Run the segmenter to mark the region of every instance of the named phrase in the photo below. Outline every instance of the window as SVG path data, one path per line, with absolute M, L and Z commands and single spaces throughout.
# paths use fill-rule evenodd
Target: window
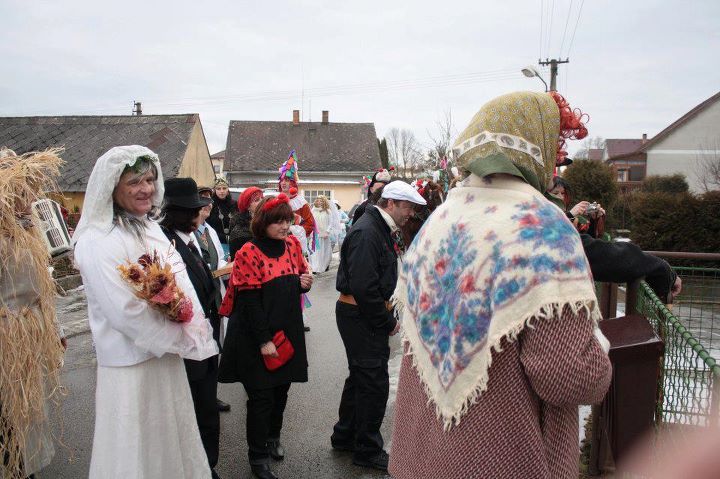
M 304 190 L 303 192 L 306 200 L 311 206 L 315 199 L 320 196 L 324 196 L 329 199 L 332 199 L 332 190 Z
M 629 177 L 630 181 L 641 181 L 644 179 L 645 175 L 645 169 L 644 165 L 642 166 L 634 166 L 630 168 L 630 173 Z
M 622 169 L 620 169 L 616 172 L 618 173 L 618 181 L 620 182 L 624 182 L 628 181 L 628 170 Z

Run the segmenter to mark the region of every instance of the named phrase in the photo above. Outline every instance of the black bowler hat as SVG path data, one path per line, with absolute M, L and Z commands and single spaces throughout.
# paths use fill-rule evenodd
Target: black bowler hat
M 190 178 L 172 178 L 164 181 L 165 193 L 164 200 L 167 205 L 191 209 L 203 207 L 211 203 L 211 199 L 199 197 L 197 185 L 194 179 Z
M 572 164 L 573 162 L 573 160 L 567 157 L 565 157 L 561 162 L 557 163 L 556 164 L 557 167 L 566 166 L 568 166 Z

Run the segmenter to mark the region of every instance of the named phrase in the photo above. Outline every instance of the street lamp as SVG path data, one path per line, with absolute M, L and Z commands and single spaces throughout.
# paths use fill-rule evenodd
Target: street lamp
M 547 92 L 548 88 L 547 84 L 538 71 L 532 66 L 527 66 L 521 70 L 524 75 L 529 78 L 536 77 L 540 79 L 543 83 L 545 87 L 545 92 Z

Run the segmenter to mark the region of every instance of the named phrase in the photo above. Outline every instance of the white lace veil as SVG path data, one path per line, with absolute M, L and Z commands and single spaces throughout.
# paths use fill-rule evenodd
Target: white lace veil
M 134 164 L 140 156 L 149 156 L 153 161 L 157 171 L 157 177 L 155 181 L 155 190 L 152 200 L 152 205 L 160 207 L 164 194 L 164 183 L 158 156 L 148 148 L 136 145 L 114 147 L 98 158 L 89 178 L 86 190 L 81 217 L 73 236 L 73 246 L 77 243 L 81 236 L 91 228 L 95 228 L 108 233 L 113 225 L 113 202 L 112 195 L 125 168 Z
M 328 198 L 328 202 L 330 205 L 330 234 L 336 237 L 341 232 L 342 228 L 341 220 L 338 208 L 334 201 Z

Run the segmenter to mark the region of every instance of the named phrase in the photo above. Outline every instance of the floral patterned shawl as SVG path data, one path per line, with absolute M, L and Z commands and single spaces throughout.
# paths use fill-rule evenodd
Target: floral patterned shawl
M 409 248 L 403 261 L 394 300 L 402 309 L 402 331 L 418 374 L 446 430 L 459 423 L 462 416 L 487 388 L 493 348 L 497 350 L 503 338 L 513 341 L 524 328 L 535 321 L 556 320 L 566 304 L 576 311 L 584 308 L 593 322 L 600 316 L 590 271 L 579 236 L 563 212 L 544 198 L 540 190 L 529 184 L 524 174 L 484 179 L 474 173 L 458 188 L 451 190 L 448 199 L 429 218 Z M 488 172 L 499 165 L 503 168 L 518 165 L 538 179 L 547 177 L 554 163 L 558 129 L 558 120 L 547 111 L 545 128 L 555 132 L 536 136 L 544 128 L 535 126 L 526 132 L 513 126 L 512 115 L 524 102 L 516 103 L 517 95 L 503 97 L 513 104 L 509 107 L 502 101 L 491 102 L 491 109 L 481 111 L 462 135 L 459 144 L 486 132 L 478 147 L 463 150 L 478 167 L 488 158 L 491 164 Z M 526 126 L 544 115 L 527 115 L 522 110 L 514 124 Z M 549 144 L 541 150 L 539 164 L 531 149 L 545 138 Z M 501 145 L 503 135 L 515 142 L 511 150 Z M 497 140 L 482 142 L 493 134 Z M 550 167 L 542 161 L 548 154 Z M 531 105 L 536 94 L 529 94 Z

